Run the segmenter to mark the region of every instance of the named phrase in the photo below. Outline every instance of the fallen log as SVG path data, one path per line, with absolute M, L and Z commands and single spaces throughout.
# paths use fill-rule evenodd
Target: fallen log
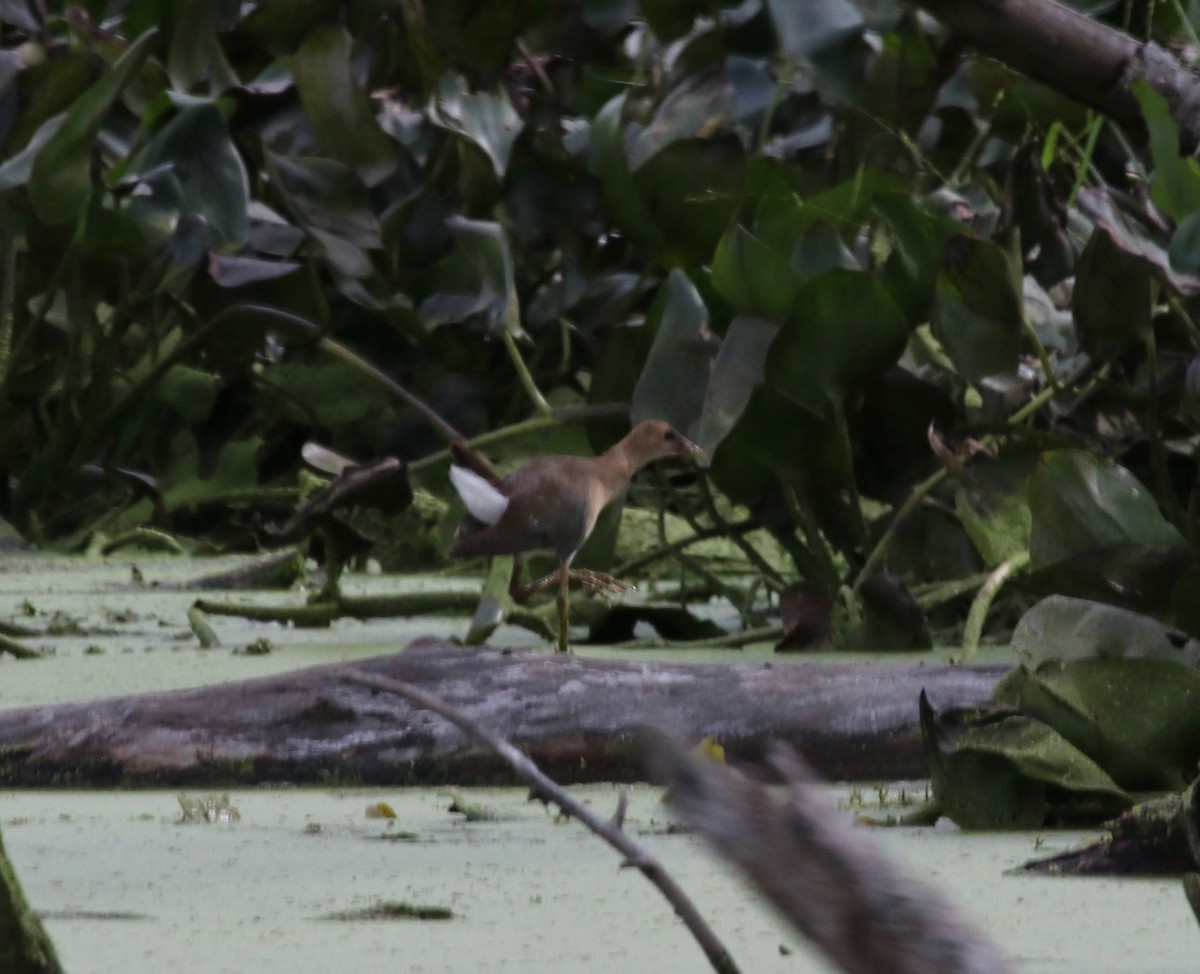
M 1006 668 L 878 663 L 693 665 L 602 660 L 485 648 L 467 649 L 426 638 L 395 654 L 218 686 L 0 712 L 0 786 L 129 784 L 187 786 L 285 781 L 354 784 L 512 783 L 508 766 L 437 715 L 353 682 L 353 672 L 374 674 L 414 685 L 440 698 L 527 752 L 554 779 L 564 782 L 637 780 L 641 774 L 634 736 L 646 722 L 666 721 L 694 741 L 711 736 L 724 747 L 728 761 L 763 769 L 769 742 L 780 739 L 797 749 L 824 777 L 861 780 L 924 777 L 928 770 L 919 737 L 917 699 L 922 688 L 942 708 L 985 700 Z

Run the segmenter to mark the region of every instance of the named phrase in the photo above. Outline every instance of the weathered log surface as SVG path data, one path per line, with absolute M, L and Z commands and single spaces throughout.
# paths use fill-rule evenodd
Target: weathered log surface
M 487 649 L 468 650 L 427 638 L 399 653 L 218 686 L 0 712 L 0 783 L 8 785 L 129 783 L 179 785 L 246 783 L 273 780 L 387 784 L 513 781 L 509 768 L 438 716 L 343 679 L 351 669 L 409 682 L 453 705 L 522 748 L 549 773 L 561 781 L 632 780 L 641 776 L 634 743 L 636 731 L 648 722 L 666 723 L 694 741 L 712 734 L 725 748 L 730 761 L 760 766 L 769 740 L 780 739 L 798 749 L 823 776 L 842 779 L 915 777 L 927 774 L 917 729 L 917 696 L 923 687 L 939 708 L 985 700 L 1004 668 L 902 664 L 692 665 L 611 661 Z

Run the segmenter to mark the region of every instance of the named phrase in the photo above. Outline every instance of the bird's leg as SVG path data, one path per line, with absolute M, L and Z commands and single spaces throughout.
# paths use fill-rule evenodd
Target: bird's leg
M 565 563 L 559 570 L 559 590 L 557 599 L 559 615 L 559 634 L 557 651 L 563 653 L 569 652 L 569 587 L 572 574 Z
M 545 591 L 560 581 L 559 577 L 564 569 L 560 568 L 548 575 L 536 581 L 526 584 L 521 584 L 521 576 L 525 558 L 521 555 L 515 555 L 513 569 L 508 590 L 510 597 L 519 602 L 526 600 L 535 594 Z

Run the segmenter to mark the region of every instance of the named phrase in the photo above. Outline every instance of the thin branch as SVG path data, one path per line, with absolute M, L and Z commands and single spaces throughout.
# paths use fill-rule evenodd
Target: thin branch
M 518 775 L 530 785 L 538 797 L 551 800 L 567 814 L 574 817 L 624 856 L 627 864 L 638 868 L 661 892 L 696 940 L 718 974 L 737 974 L 738 969 L 727 949 L 704 920 L 691 900 L 664 867 L 623 831 L 612 823 L 601 818 L 587 806 L 577 800 L 543 773 L 532 760 L 510 743 L 436 697 L 403 682 L 358 671 L 351 671 L 341 676 L 343 680 L 382 692 L 400 696 L 417 706 L 434 712 L 492 750 L 509 764 Z

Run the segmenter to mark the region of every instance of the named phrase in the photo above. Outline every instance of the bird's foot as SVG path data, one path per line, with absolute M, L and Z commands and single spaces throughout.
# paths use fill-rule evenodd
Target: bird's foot
M 590 591 L 607 596 L 615 596 L 637 590 L 635 586 L 606 573 L 592 571 L 584 569 L 569 569 L 570 579 Z

